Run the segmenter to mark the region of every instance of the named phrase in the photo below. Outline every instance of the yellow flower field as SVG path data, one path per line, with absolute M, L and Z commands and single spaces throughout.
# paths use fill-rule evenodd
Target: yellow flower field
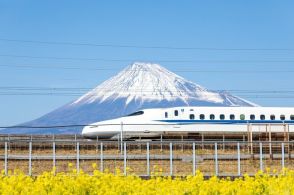
M 115 175 L 106 173 L 101 173 L 97 170 L 93 170 L 93 175 L 85 174 L 81 171 L 78 175 L 75 169 L 70 174 L 60 173 L 54 175 L 53 172 L 45 172 L 41 175 L 36 177 L 30 177 L 16 171 L 9 176 L 2 175 L 0 179 L 0 193 L 3 194 L 57 194 L 77 194 L 81 195 L 85 194 L 202 194 L 276 194 L 294 194 L 294 171 L 284 171 L 284 173 L 277 176 L 269 176 L 268 174 L 258 173 L 253 177 L 246 176 L 243 178 L 233 180 L 227 179 L 219 179 L 215 177 L 205 180 L 200 172 L 197 172 L 196 176 L 189 176 L 185 178 L 179 178 L 163 177 L 157 176 L 147 180 L 145 180 L 135 176 L 122 176 L 119 172 Z

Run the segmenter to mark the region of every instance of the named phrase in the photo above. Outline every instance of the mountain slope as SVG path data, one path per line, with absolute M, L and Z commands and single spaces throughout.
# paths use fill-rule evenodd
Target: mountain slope
M 123 70 L 113 77 L 107 80 L 100 85 L 76 100 L 58 109 L 24 125 L 31 126 L 53 126 L 64 125 L 87 124 L 121 116 L 131 113 L 140 109 L 156 107 L 189 106 L 258 106 L 255 104 L 225 92 L 221 92 L 208 90 L 203 87 L 185 79 L 169 71 L 158 64 L 144 63 L 140 63 L 136 62 Z M 68 127 L 68 128 L 18 129 L 4 130 L 8 133 L 79 133 L 82 127 Z

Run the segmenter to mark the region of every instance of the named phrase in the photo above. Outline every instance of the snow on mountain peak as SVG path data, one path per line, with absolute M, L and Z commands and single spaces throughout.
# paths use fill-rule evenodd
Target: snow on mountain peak
M 163 67 L 158 64 L 139 62 L 135 62 L 127 67 L 116 75 L 107 80 L 71 104 L 89 104 L 95 102 L 114 101 L 119 98 L 126 98 L 126 106 L 133 100 L 144 102 L 147 101 L 160 101 L 164 100 L 168 101 L 181 100 L 189 105 L 188 100 L 206 101 L 212 103 L 221 104 L 228 100 L 223 95 L 215 91 L 208 90 L 203 87 L 185 79 L 183 77 L 179 76 Z

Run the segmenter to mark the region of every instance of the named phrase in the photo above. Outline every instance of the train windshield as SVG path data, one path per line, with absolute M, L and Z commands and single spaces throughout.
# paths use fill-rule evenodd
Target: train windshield
M 131 114 L 127 115 L 128 116 L 132 116 L 143 115 L 144 113 L 144 111 L 137 111 L 139 112 L 135 112 Z

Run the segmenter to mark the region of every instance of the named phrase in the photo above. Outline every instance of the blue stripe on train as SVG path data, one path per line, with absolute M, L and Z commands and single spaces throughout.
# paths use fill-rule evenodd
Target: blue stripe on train
M 173 120 L 169 119 L 171 120 L 155 120 L 161 122 L 166 122 L 178 124 L 189 124 L 193 123 L 206 124 L 248 124 L 246 123 L 255 124 L 270 124 L 268 123 L 275 124 L 294 124 L 294 120 Z

